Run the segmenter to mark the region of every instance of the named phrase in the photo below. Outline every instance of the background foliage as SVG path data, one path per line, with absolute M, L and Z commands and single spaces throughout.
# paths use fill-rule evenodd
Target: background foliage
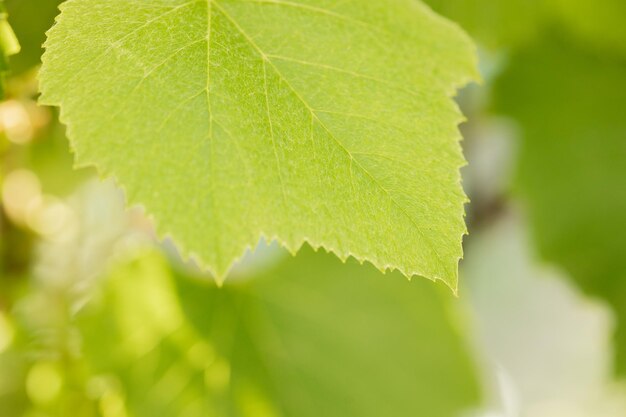
M 11 57 L 0 114 L 1 201 L 0 278 L 0 416 L 231 416 L 442 416 L 616 417 L 626 415 L 626 390 L 623 379 L 626 368 L 626 271 L 623 265 L 626 245 L 626 110 L 625 4 L 619 0 L 527 1 L 430 0 L 431 7 L 460 24 L 479 43 L 483 83 L 466 88 L 457 99 L 469 120 L 462 128 L 468 167 L 463 170 L 464 187 L 473 201 L 467 208 L 470 234 L 465 240 L 466 258 L 461 265 L 461 298 L 454 298 L 448 289 L 419 278 L 409 282 L 397 274 L 385 275 L 351 260 L 345 266 L 333 256 L 306 248 L 295 259 L 273 245 L 262 244 L 239 263 L 220 290 L 195 265 L 183 262 L 171 242 L 157 243 L 152 226 L 139 209 L 124 210 L 124 196 L 109 182 L 101 183 L 90 169 L 73 170 L 67 139 L 54 109 L 36 106 L 40 46 L 57 13 L 57 0 L 6 0 L 9 21 L 21 45 L 21 52 Z

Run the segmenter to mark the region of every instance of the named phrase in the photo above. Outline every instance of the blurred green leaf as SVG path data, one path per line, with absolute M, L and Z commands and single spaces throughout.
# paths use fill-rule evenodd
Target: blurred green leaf
M 504 48 L 517 48 L 541 36 L 542 29 L 546 26 L 557 24 L 565 28 L 571 37 L 592 48 L 626 54 L 626 2 L 622 0 L 454 0 L 425 0 L 433 9 L 458 23 L 483 45 L 491 49 Z
M 436 11 L 458 23 L 482 44 L 489 48 L 497 48 L 514 46 L 527 41 L 537 34 L 539 28 L 539 24 L 543 18 L 545 0 L 427 0 L 426 2 Z
M 626 237 L 626 63 L 624 59 L 587 52 L 549 35 L 543 41 L 516 54 L 496 87 L 497 109 L 514 117 L 521 124 L 522 137 L 517 190 L 526 198 L 530 211 L 533 229 L 544 257 L 561 265 L 590 293 L 608 299 L 620 318 L 617 336 L 618 367 L 621 372 L 626 372 Z
M 220 290 L 209 282 L 193 281 L 176 274 L 156 255 L 146 256 L 116 270 L 106 282 L 103 296 L 95 301 L 80 320 L 86 356 L 99 376 L 101 395 L 124 399 L 129 416 L 284 416 L 305 417 L 456 416 L 461 410 L 476 405 L 479 394 L 473 366 L 451 310 L 454 301 L 446 290 L 421 280 L 409 282 L 399 274 L 383 276 L 371 267 L 351 262 L 345 265 L 330 255 L 317 253 L 308 248 L 295 258 L 288 258 L 274 270 L 244 282 L 233 281 Z
M 20 45 L 11 26 L 7 20 L 8 16 L 3 1 L 0 0 L 0 98 L 4 98 L 4 79 L 3 81 L 4 74 L 8 72 L 9 68 L 8 60 L 10 56 L 17 54 L 20 50 Z
M 614 52 L 626 57 L 626 10 L 626 0 L 550 0 L 555 16 L 569 31 L 573 35 L 589 47 L 598 49 L 605 52 Z
M 6 6 L 9 13 L 9 20 L 22 47 L 20 52 L 11 58 L 11 69 L 13 73 L 21 73 L 32 68 L 40 63 L 40 59 L 43 52 L 43 44 L 45 40 L 45 34 L 53 25 L 55 16 L 58 14 L 58 6 L 63 0 L 5 0 Z

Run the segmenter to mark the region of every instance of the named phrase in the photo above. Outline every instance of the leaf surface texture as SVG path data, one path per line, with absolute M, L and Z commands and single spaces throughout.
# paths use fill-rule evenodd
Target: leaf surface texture
M 79 165 L 95 165 L 106 176 L 115 176 L 127 192 L 130 202 L 143 204 L 156 220 L 160 234 L 171 234 L 187 253 L 194 255 L 221 278 L 236 259 L 262 236 L 278 240 L 294 253 L 305 242 L 328 249 L 344 259 L 350 256 L 371 262 L 380 269 L 398 269 L 408 276 L 419 275 L 444 281 L 456 289 L 466 198 L 460 186 L 459 167 L 464 164 L 456 125 L 463 119 L 451 97 L 457 88 L 475 76 L 474 47 L 460 29 L 435 14 L 419 1 L 255 0 L 111 0 L 74 0 L 64 3 L 57 25 L 49 33 L 41 76 L 42 103 L 60 106 Z

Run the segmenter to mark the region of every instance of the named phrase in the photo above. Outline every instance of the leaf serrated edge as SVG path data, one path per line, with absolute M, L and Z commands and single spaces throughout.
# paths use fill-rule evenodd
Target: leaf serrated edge
M 451 139 L 455 141 L 459 155 L 463 161 L 457 166 L 457 191 L 464 197 L 460 215 L 465 226 L 457 244 L 461 247 L 456 262 L 455 274 L 449 279 L 439 276 L 428 276 L 422 272 L 409 270 L 405 268 L 358 255 L 350 251 L 341 252 L 309 237 L 302 237 L 293 245 L 276 235 L 271 236 L 263 231 L 259 231 L 256 241 L 245 244 L 240 256 L 233 259 L 224 270 L 220 271 L 203 261 L 201 256 L 188 248 L 170 232 L 165 231 L 155 217 L 142 202 L 136 201 L 125 185 L 120 182 L 117 176 L 96 162 L 80 161 L 74 145 L 72 122 L 66 117 L 62 101 L 46 100 L 45 88 L 46 64 L 48 56 L 50 34 L 63 19 L 64 6 L 77 0 L 68 0 L 59 6 L 60 13 L 56 16 L 54 26 L 46 32 L 46 41 L 43 46 L 45 51 L 42 57 L 42 66 L 38 76 L 41 94 L 39 100 L 40 104 L 59 107 L 59 121 L 66 126 L 66 134 L 68 138 L 70 150 L 74 158 L 74 169 L 94 168 L 101 180 L 112 179 L 116 185 L 124 193 L 126 210 L 138 206 L 154 227 L 157 239 L 161 243 L 168 239 L 172 240 L 179 249 L 182 258 L 185 262 L 192 260 L 201 268 L 213 275 L 217 285 L 221 287 L 233 266 L 243 258 L 248 251 L 252 251 L 262 239 L 267 243 L 276 242 L 294 257 L 306 243 L 316 252 L 322 249 L 335 255 L 345 264 L 351 257 L 362 265 L 367 262 L 382 273 L 398 271 L 410 280 L 417 275 L 434 282 L 441 281 L 452 291 L 455 297 L 459 296 L 458 281 L 458 266 L 463 257 L 462 247 L 464 236 L 468 235 L 465 205 L 470 201 L 463 189 L 461 169 L 468 164 L 463 156 L 462 143 L 463 137 L 458 126 L 467 121 L 455 100 L 459 90 L 472 82 L 482 82 L 478 69 L 478 60 L 477 47 L 466 32 L 456 23 L 441 16 L 420 1 L 416 2 L 432 19 L 456 32 L 462 42 L 466 44 L 471 56 L 468 69 L 457 81 L 451 83 L 449 90 L 444 91 L 446 98 L 452 102 L 454 111 L 458 116 L 455 121 L 457 136 Z

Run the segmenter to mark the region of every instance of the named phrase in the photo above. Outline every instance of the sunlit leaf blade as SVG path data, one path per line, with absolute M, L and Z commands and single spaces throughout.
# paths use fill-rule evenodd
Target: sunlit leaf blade
M 626 371 L 626 239 L 626 114 L 624 104 L 626 88 L 626 60 L 619 58 L 600 56 L 549 37 L 545 41 L 514 56 L 507 70 L 496 87 L 497 107 L 503 112 L 513 116 L 520 123 L 522 139 L 517 190 L 525 197 L 531 215 L 532 225 L 542 253 L 546 258 L 563 266 L 587 291 L 607 299 L 615 309 L 619 318 L 617 337 L 618 366 L 622 372 Z
M 406 416 L 452 417 L 478 404 L 477 381 L 467 348 L 449 311 L 456 300 L 442 287 L 437 288 L 425 281 L 409 283 L 399 273 L 384 277 L 372 268 L 359 266 L 354 262 L 344 265 L 334 257 L 306 248 L 295 258 L 288 258 L 275 269 L 245 282 L 230 281 L 220 290 L 210 283 L 194 282 L 185 277 L 174 275 L 157 255 L 142 258 L 131 264 L 117 269 L 105 283 L 103 295 L 87 309 L 80 320 L 85 356 L 95 373 L 104 377 L 104 390 L 125 400 L 128 416 L 225 416 L 361 417 Z
M 350 256 L 371 262 L 380 269 L 398 269 L 406 275 L 440 279 L 456 289 L 462 236 L 466 231 L 463 218 L 466 199 L 460 185 L 459 167 L 464 164 L 456 125 L 463 119 L 451 97 L 457 88 L 475 76 L 474 50 L 468 38 L 457 28 L 415 0 L 354 1 L 322 0 L 279 1 L 275 0 L 173 0 L 127 1 L 75 0 L 64 4 L 57 24 L 49 33 L 41 76 L 42 102 L 60 106 L 79 165 L 95 165 L 105 176 L 115 176 L 128 193 L 130 202 L 143 204 L 155 219 L 161 234 L 171 234 L 187 253 L 197 255 L 220 279 L 240 255 L 261 236 L 277 240 L 294 252 L 306 241 L 315 247 L 322 246 L 344 259 Z

